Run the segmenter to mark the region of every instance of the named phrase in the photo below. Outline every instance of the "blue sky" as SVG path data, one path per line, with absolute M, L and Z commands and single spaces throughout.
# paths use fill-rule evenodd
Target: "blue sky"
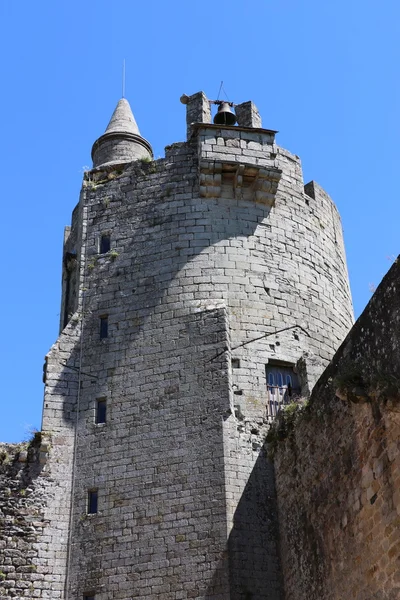
M 180 94 L 204 90 L 209 98 L 217 97 L 221 79 L 230 100 L 238 103 L 252 99 L 261 111 L 264 127 L 279 130 L 278 144 L 301 156 L 305 182 L 315 179 L 331 194 L 342 216 L 356 317 L 371 297 L 370 287 L 377 285 L 399 251 L 398 239 L 400 208 L 397 173 L 400 161 L 399 126 L 400 2 L 361 0 L 326 2 L 319 0 L 221 0 L 207 3 L 183 0 L 136 2 L 132 0 L 71 0 L 67 2 L 0 0 L 1 141 L 0 146 L 1 169 L 3 285 L 0 298 L 3 336 L 1 367 L 2 387 L 0 441 L 15 441 L 27 437 L 29 428 L 40 428 L 43 388 L 41 377 L 43 358 L 58 335 L 61 261 L 63 230 L 77 201 L 84 167 L 90 164 L 91 145 L 104 130 L 121 93 L 122 60 L 126 58 L 126 92 L 143 135 L 152 143 L 156 157 L 162 157 L 165 145 L 185 138 L 185 110 L 179 101 Z

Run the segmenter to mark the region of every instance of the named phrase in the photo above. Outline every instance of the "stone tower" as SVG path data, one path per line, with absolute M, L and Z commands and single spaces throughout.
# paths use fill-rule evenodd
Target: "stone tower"
M 49 496 L 44 537 L 40 549 L 41 564 L 51 573 L 41 598 L 116 600 L 187 600 L 279 600 L 282 596 L 273 472 L 264 449 L 265 434 L 278 407 L 297 394 L 306 396 L 352 324 L 352 311 L 340 218 L 329 196 L 314 181 L 304 186 L 299 158 L 275 144 L 275 131 L 262 128 L 259 113 L 251 101 L 236 106 L 237 125 L 212 124 L 210 104 L 203 92 L 183 97 L 187 112 L 187 141 L 166 147 L 166 158 L 153 161 L 151 145 L 141 136 L 127 100 L 120 100 L 105 133 L 93 144 L 93 169 L 85 175 L 80 198 L 65 233 L 60 336 L 46 357 L 43 437 L 49 440 L 47 471 Z

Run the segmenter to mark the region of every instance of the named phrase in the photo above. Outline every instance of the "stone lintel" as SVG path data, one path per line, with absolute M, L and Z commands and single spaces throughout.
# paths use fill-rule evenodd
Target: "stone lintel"
M 248 131 L 250 127 L 238 126 L 218 125 L 210 123 L 208 124 L 201 122 L 192 123 L 193 132 L 197 133 L 199 129 L 223 130 L 239 132 Z M 279 132 L 276 130 L 272 130 L 259 127 L 252 128 L 252 133 L 256 133 L 267 134 L 275 136 Z

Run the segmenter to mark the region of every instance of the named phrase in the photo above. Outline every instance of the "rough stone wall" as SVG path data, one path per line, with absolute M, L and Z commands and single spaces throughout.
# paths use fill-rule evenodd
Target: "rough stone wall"
M 341 600 L 348 597 L 357 600 L 397 600 L 400 596 L 400 582 L 398 565 L 400 554 L 400 452 L 400 347 L 400 307 L 398 291 L 400 286 L 400 268 L 397 262 L 389 272 L 314 389 L 309 406 L 298 411 L 289 412 L 270 436 L 275 452 L 276 485 L 278 496 L 281 548 L 286 600 Z
M 98 354 L 97 323 L 88 326 L 87 334 L 97 340 L 92 345 L 86 337 L 84 370 L 90 369 L 99 376 L 82 388 L 80 415 L 78 429 L 72 541 L 70 565 L 70 590 L 73 598 L 93 589 L 100 600 L 136 598 L 229 598 L 225 548 L 227 535 L 222 424 L 229 414 L 228 362 L 225 350 L 228 344 L 225 312 L 221 309 L 212 309 L 161 320 L 155 329 L 134 325 L 136 332 L 116 343 L 112 337 L 102 343 L 103 357 Z M 99 395 L 107 398 L 108 416 L 106 425 L 94 425 L 93 399 Z M 87 516 L 87 489 L 98 488 L 99 513 Z M 126 356 L 132 367 L 128 378 L 122 358 Z M 121 324 L 122 319 L 114 319 L 111 327 Z
M 53 560 L 60 578 L 54 597 L 69 599 L 96 592 L 96 600 L 133 598 L 255 600 L 281 598 L 281 577 L 277 544 L 273 473 L 263 454 L 262 445 L 267 430 L 265 364 L 272 358 L 293 363 L 303 360 L 307 387 L 331 357 L 352 322 L 352 316 L 339 217 L 329 197 L 315 184 L 311 195 L 305 194 L 299 159 L 275 145 L 273 133 L 203 125 L 193 128 L 192 142 L 170 146 L 165 159 L 150 163 L 143 161 L 88 172 L 66 249 L 77 254 L 75 312 L 48 356 L 43 430 L 52 432 L 54 443 L 48 466 L 57 483 L 53 513 L 49 513 L 48 533 L 54 536 Z M 107 424 L 95 425 L 96 398 L 107 398 Z M 87 492 L 98 488 L 99 513 L 87 516 Z M 104 232 L 111 235 L 111 252 L 99 255 L 99 239 Z M 108 338 L 99 339 L 99 321 L 108 317 Z M 230 358 L 240 359 L 240 368 L 231 369 Z
M 0 599 L 19 598 L 58 598 L 53 593 L 53 577 L 57 578 L 51 566 L 43 558 L 43 554 L 49 543 L 46 533 L 47 526 L 46 511 L 51 501 L 54 482 L 46 469 L 47 454 L 49 443 L 37 432 L 30 443 L 10 444 L 0 444 Z
M 80 269 L 81 261 L 78 252 L 82 247 L 82 226 L 83 220 L 82 208 L 84 203 L 79 201 L 72 213 L 71 226 L 65 227 L 64 234 L 63 252 L 61 301 L 60 320 L 60 334 L 66 326 L 78 308 L 81 295 L 79 290 L 82 286 Z
M 249 593 L 255 598 L 280 598 L 281 578 L 277 546 L 276 512 L 273 470 L 264 455 L 263 441 L 267 432 L 265 366 L 270 359 L 304 364 L 303 393 L 308 393 L 352 323 L 352 312 L 340 219 L 336 209 L 329 197 L 314 181 L 307 185 L 304 193 L 300 160 L 275 144 L 272 131 L 266 133 L 209 127 L 199 127 L 200 181 L 200 194 L 216 206 L 224 208 L 223 225 L 226 231 L 235 231 L 222 257 L 214 258 L 212 247 L 208 253 L 208 261 L 214 261 L 214 268 L 224 267 L 226 287 L 219 286 L 229 308 L 232 342 L 232 357 L 239 360 L 239 367 L 232 370 L 235 416 L 228 420 L 226 436 L 227 455 L 226 459 L 229 541 L 231 569 L 231 598 L 245 598 Z M 233 163 L 246 166 L 231 184 L 229 177 Z M 259 171 L 253 175 L 252 168 Z
M 44 403 L 42 425 L 42 434 L 51 439 L 46 470 L 52 481 L 49 500 L 44 512 L 46 523 L 43 535 L 47 543 L 40 547 L 40 558 L 43 564 L 46 564 L 52 573 L 50 598 L 69 598 L 64 594 L 68 579 L 67 574 L 68 554 L 70 550 L 70 541 L 71 503 L 74 482 L 73 471 L 76 460 L 75 453 L 76 426 L 80 410 L 80 399 L 79 392 L 81 384 L 80 358 L 81 312 L 77 312 L 73 316 L 46 357 Z
M 257 108 L 252 101 L 249 101 L 235 106 L 235 112 L 239 126 L 244 127 L 257 128 L 261 128 L 262 124 L 260 115 Z
M 49 440 L 45 471 L 46 476 L 49 480 L 47 502 L 43 509 L 45 524 L 39 550 L 39 562 L 51 574 L 49 590 L 37 597 L 43 598 L 62 599 L 67 598 L 69 553 L 71 549 L 70 545 L 73 489 L 74 484 L 73 471 L 76 460 L 75 452 L 77 431 L 77 424 L 80 411 L 80 391 L 82 384 L 81 357 L 82 318 L 84 307 L 83 267 L 86 259 L 86 246 L 84 242 L 87 233 L 85 204 L 83 190 L 79 205 L 73 210 L 72 227 L 65 237 L 62 307 L 68 309 L 69 322 L 61 331 L 57 340 L 47 355 L 44 370 L 45 387 L 42 423 L 42 437 Z M 66 298 L 65 273 L 65 257 L 67 253 L 75 256 L 72 273 L 74 280 L 73 292 Z
M 207 199 L 203 205 L 213 211 L 212 228 L 215 233 L 221 231 L 221 240 L 203 231 L 204 239 L 209 239 L 210 248 L 205 251 L 215 280 L 205 290 L 225 298 L 230 310 L 234 356 L 242 359 L 244 370 L 236 369 L 238 388 L 251 394 L 257 380 L 261 404 L 264 405 L 264 366 L 270 358 L 296 363 L 305 352 L 321 360 L 320 374 L 331 358 L 352 324 L 353 318 L 340 219 L 336 208 L 327 194 L 313 181 L 304 189 L 300 159 L 275 144 L 272 132 L 261 133 L 235 128 L 220 129 L 216 126 L 199 127 L 200 170 L 205 172 L 204 179 L 200 176 L 200 195 Z M 233 184 L 224 183 L 224 169 L 216 171 L 215 165 L 247 165 L 239 186 L 237 177 Z M 304 329 L 270 336 L 275 331 L 296 325 Z M 258 190 L 258 184 L 265 172 L 265 184 Z M 251 180 L 251 167 L 258 170 Z M 264 334 L 268 335 L 268 339 L 256 340 Z M 217 280 L 219 274 L 226 279 Z

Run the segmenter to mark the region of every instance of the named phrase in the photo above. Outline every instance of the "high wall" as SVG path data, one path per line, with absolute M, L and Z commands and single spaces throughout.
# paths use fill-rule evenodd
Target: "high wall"
M 52 562 L 58 576 L 52 597 L 70 600 L 95 593 L 96 600 L 158 599 L 281 600 L 282 594 L 273 470 L 262 446 L 269 425 L 265 365 L 272 360 L 299 367 L 303 394 L 307 394 L 352 324 L 352 310 L 339 214 L 327 194 L 313 181 L 304 188 L 299 158 L 276 145 L 275 132 L 260 128 L 259 116 L 251 102 L 238 107 L 239 127 L 210 125 L 208 101 L 200 93 L 188 100 L 188 141 L 167 147 L 165 159 L 149 162 L 147 154 L 143 159 L 116 165 L 106 151 L 107 164 L 86 173 L 79 203 L 65 237 L 61 334 L 47 356 L 43 430 L 52 440 L 47 469 L 54 482 L 52 505 L 44 508 Z M 107 423 L 95 424 L 96 400 L 103 397 L 107 404 Z M 98 491 L 98 512 L 87 515 L 87 492 Z M 103 235 L 110 236 L 110 252 L 100 253 Z M 100 319 L 107 319 L 107 336 L 100 337 Z M 126 119 L 126 101 L 117 108 Z M 125 135 L 117 129 L 118 144 Z
M 400 596 L 399 558 L 400 554 L 400 455 L 399 451 L 400 437 L 400 304 L 399 300 L 400 278 L 400 265 L 397 261 L 386 276 L 314 389 L 309 406 L 297 412 L 293 406 L 270 435 L 270 440 L 275 449 L 275 464 L 280 526 L 281 550 L 286 600 L 341 600 L 348 597 L 357 600 L 397 600 Z

